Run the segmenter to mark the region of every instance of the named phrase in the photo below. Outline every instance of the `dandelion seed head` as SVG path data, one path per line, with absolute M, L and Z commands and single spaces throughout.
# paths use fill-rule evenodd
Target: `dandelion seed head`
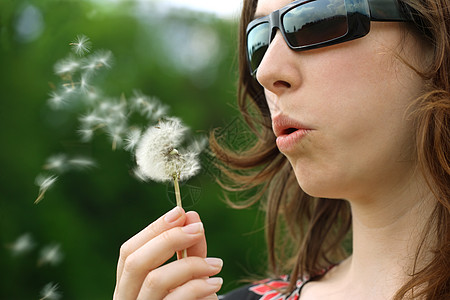
M 62 260 L 63 259 L 63 255 L 60 249 L 60 245 L 58 244 L 51 244 L 46 246 L 41 250 L 38 261 L 38 265 L 40 266 L 49 264 L 54 266 L 59 264 Z
M 44 286 L 40 292 L 40 300 L 57 300 L 61 299 L 62 295 L 61 294 L 58 290 L 58 284 L 56 284 L 52 282 L 50 282 Z
M 89 52 L 92 44 L 89 38 L 84 35 L 78 35 L 74 41 L 69 44 L 72 46 L 72 50 L 77 54 L 81 56 Z
M 180 180 L 185 180 L 197 173 L 200 168 L 198 160 L 198 153 L 195 153 L 177 149 L 183 140 L 183 136 L 188 129 L 181 122 L 178 118 L 169 118 L 160 122 L 155 126 L 148 128 L 141 138 L 136 148 L 136 160 L 139 171 L 146 179 L 162 182 L 173 180 L 173 176 L 177 176 Z
M 17 256 L 22 255 L 30 251 L 35 247 L 35 243 L 30 233 L 25 233 L 18 237 L 12 244 L 6 246 L 8 247 L 14 256 Z

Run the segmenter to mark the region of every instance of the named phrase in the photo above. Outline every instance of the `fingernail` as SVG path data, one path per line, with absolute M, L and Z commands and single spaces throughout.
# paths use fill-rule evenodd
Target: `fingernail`
M 211 285 L 218 286 L 223 284 L 223 279 L 219 277 L 213 277 L 215 278 L 210 278 L 206 279 L 206 282 Z
M 171 210 L 172 211 L 167 212 L 165 216 L 164 215 L 164 219 L 167 223 L 171 223 L 175 221 L 180 217 L 181 217 L 182 213 L 182 209 L 180 207 L 176 206 L 176 207 Z
M 221 268 L 223 266 L 223 262 L 222 259 L 218 258 L 205 258 L 205 261 L 210 265 L 216 268 Z
M 190 224 L 189 225 L 182 227 L 182 231 L 186 233 L 193 234 L 194 234 L 198 233 L 203 232 L 203 224 L 200 222 L 196 223 Z

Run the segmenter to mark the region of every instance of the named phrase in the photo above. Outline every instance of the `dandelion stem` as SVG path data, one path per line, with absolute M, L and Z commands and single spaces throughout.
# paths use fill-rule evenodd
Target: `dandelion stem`
M 179 176 L 175 175 L 173 176 L 175 192 L 176 199 L 176 203 L 178 207 L 182 208 L 181 195 L 179 186 L 178 177 Z
M 173 177 L 175 193 L 177 206 L 181 208 L 182 208 L 181 194 L 180 191 L 178 179 L 178 175 L 174 173 Z M 186 258 L 187 256 L 187 249 L 183 249 L 179 255 L 182 257 L 180 258 Z

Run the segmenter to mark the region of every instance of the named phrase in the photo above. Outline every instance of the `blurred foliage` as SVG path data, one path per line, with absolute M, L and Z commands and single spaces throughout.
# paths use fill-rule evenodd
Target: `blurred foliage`
M 205 133 L 220 126 L 225 132 L 232 131 L 237 115 L 234 103 L 237 77 L 236 46 L 237 20 L 219 19 L 207 14 L 163 9 L 157 2 L 143 1 L 34 1 L 0 0 L 0 142 L 0 267 L 2 271 L 0 283 L 0 299 L 38 299 L 41 288 L 49 282 L 58 283 L 64 299 L 110 299 L 114 290 L 116 264 L 121 244 L 173 206 L 168 197 L 170 186 L 152 183 L 143 183 L 130 176 L 133 162 L 129 154 L 121 150 L 111 151 L 111 145 L 104 136 L 97 136 L 92 143 L 81 143 L 76 133 L 78 122 L 78 114 L 49 109 L 47 102 L 52 83 L 58 80 L 52 66 L 69 52 L 69 44 L 80 32 L 90 38 L 94 48 L 111 50 L 114 56 L 113 68 L 104 73 L 98 84 L 110 97 L 130 96 L 136 88 L 148 95 L 156 96 L 171 107 L 170 114 L 181 118 L 195 132 Z M 265 261 L 261 211 L 256 210 L 232 210 L 223 200 L 223 193 L 205 167 L 205 171 L 188 184 L 199 186 L 202 194 L 190 208 L 199 212 L 205 225 L 210 256 L 223 257 L 225 265 L 222 272 L 225 282 L 222 293 L 240 285 L 239 280 L 262 270 Z M 98 167 L 87 171 L 75 172 L 62 176 L 39 205 L 32 204 L 39 192 L 34 182 L 47 157 L 59 153 L 75 153 L 91 155 L 97 161 Z M 39 266 L 37 262 L 40 249 L 51 243 L 59 243 L 64 256 L 62 262 L 55 266 Z M 30 252 L 14 256 L 7 246 L 27 231 L 33 238 L 36 246 Z

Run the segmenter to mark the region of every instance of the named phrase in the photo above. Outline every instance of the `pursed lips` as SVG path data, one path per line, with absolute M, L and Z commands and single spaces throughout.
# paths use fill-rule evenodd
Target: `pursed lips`
M 275 136 L 277 137 L 285 135 L 288 135 L 298 130 L 309 131 L 313 129 L 301 123 L 296 120 L 291 118 L 286 115 L 280 114 L 278 114 L 272 118 L 272 126 Z

